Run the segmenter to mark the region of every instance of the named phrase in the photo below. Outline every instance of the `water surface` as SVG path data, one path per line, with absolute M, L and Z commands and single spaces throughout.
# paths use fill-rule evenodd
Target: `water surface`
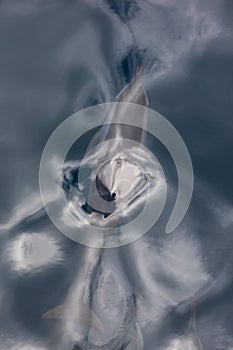
M 169 155 L 160 143 L 149 136 L 147 142 L 161 163 L 169 185 L 168 199 L 164 213 L 158 223 L 143 237 L 131 245 L 104 251 L 93 297 L 93 307 L 106 326 L 105 339 L 100 339 L 93 332 L 89 337 L 98 346 L 113 339 L 121 324 L 126 325 L 118 335 L 125 340 L 132 321 L 136 318 L 144 340 L 144 350 L 173 349 L 187 330 L 194 295 L 197 301 L 196 328 L 204 350 L 233 349 L 232 258 L 233 239 L 232 234 L 232 194 L 233 190 L 231 161 L 232 157 L 232 115 L 233 105 L 232 24 L 233 8 L 230 0 L 122 1 L 77 1 L 1 0 L 0 5 L 0 51 L 1 179 L 0 234 L 1 263 L 0 312 L 1 318 L 0 339 L 1 349 L 74 349 L 79 330 L 78 325 L 65 331 L 60 321 L 42 320 L 42 315 L 51 308 L 64 302 L 69 292 L 75 288 L 84 247 L 66 238 L 52 225 L 41 203 L 38 178 L 40 158 L 47 139 L 56 127 L 69 115 L 91 105 L 113 101 L 118 93 L 132 78 L 139 64 L 143 65 L 143 77 L 151 108 L 161 113 L 176 127 L 188 147 L 193 163 L 195 178 L 194 194 L 188 213 L 180 226 L 170 235 L 165 234 L 165 227 L 177 192 L 177 179 L 174 165 Z

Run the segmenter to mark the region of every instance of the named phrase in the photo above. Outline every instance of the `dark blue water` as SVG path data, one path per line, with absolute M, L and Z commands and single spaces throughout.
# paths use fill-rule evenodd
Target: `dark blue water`
M 163 147 L 155 142 L 152 147 L 164 166 L 171 190 L 165 213 L 156 225 L 143 238 L 129 245 L 104 251 L 96 280 L 93 307 L 107 325 L 102 343 L 95 332 L 89 336 L 94 344 L 85 349 L 126 349 L 128 332 L 135 332 L 135 319 L 140 330 L 146 350 L 163 349 L 188 349 L 185 338 L 194 296 L 197 304 L 195 329 L 205 350 L 233 350 L 233 231 L 232 180 L 233 44 L 233 8 L 231 0 L 163 0 L 139 1 L 15 0 L 0 0 L 0 113 L 1 121 L 0 136 L 1 173 L 0 238 L 0 350 L 79 349 L 77 340 L 80 324 L 74 324 L 67 330 L 59 320 L 44 320 L 42 315 L 55 306 L 63 303 L 75 288 L 84 247 L 66 238 L 51 223 L 42 205 L 39 188 L 39 167 L 42 151 L 51 133 L 69 115 L 88 106 L 114 100 L 119 91 L 132 79 L 139 65 L 143 65 L 143 79 L 151 108 L 162 114 L 175 126 L 187 145 L 192 159 L 195 178 L 194 192 L 190 208 L 181 225 L 170 235 L 164 233 L 167 220 L 174 201 L 177 182 L 174 165 Z M 120 343 L 110 343 L 117 333 Z

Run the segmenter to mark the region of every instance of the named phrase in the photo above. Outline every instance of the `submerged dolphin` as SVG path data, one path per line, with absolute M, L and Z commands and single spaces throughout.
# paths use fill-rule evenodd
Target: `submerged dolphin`
M 204 350 L 197 332 L 196 325 L 196 301 L 194 300 L 192 305 L 190 319 L 188 327 L 184 335 L 178 339 L 176 339 L 171 343 L 167 349 L 168 350 Z
M 91 288 L 93 275 L 96 269 L 101 257 L 103 249 L 87 247 L 85 249 L 78 277 L 70 291 L 66 303 L 55 307 L 50 310 L 43 315 L 44 319 L 61 319 L 94 328 L 97 332 L 101 333 L 104 331 L 103 326 L 97 315 L 89 308 L 89 293 Z M 116 147 L 116 154 L 118 149 L 117 146 L 123 139 L 130 139 L 139 142 L 143 142 L 143 128 L 146 122 L 146 109 L 143 115 L 134 116 L 134 118 L 140 118 L 140 129 L 129 125 L 124 125 L 120 124 L 127 112 L 127 105 L 118 103 L 108 115 L 106 123 L 93 137 L 87 149 L 86 153 L 95 146 L 103 141 L 110 140 L 114 140 Z M 134 183 L 139 171 L 134 165 L 126 160 L 118 167 L 118 160 L 112 159 L 99 173 L 96 179 L 96 185 L 98 190 L 98 194 L 107 202 L 117 202 L 118 197 L 123 201 L 126 193 L 122 179 L 126 180 L 132 184 Z M 141 68 L 139 68 L 133 80 L 120 92 L 116 98 L 116 102 L 127 102 L 141 105 L 145 107 L 149 104 L 147 98 L 143 85 L 141 74 Z M 83 204 L 83 210 L 89 215 L 98 217 L 107 222 L 111 218 L 111 213 L 93 207 L 88 203 L 92 201 L 92 189 L 90 192 L 88 202 Z M 119 345 L 116 339 L 111 344 L 99 348 L 117 349 Z M 103 148 L 104 153 L 109 151 L 105 148 Z M 133 339 L 131 349 L 135 341 Z
M 190 319 L 188 328 L 186 332 L 185 337 L 190 345 L 188 346 L 190 347 L 185 349 L 196 350 L 203 350 L 203 348 L 199 337 L 197 332 L 196 325 L 196 310 L 197 306 L 196 304 L 196 300 L 194 300 L 193 303 L 191 311 Z

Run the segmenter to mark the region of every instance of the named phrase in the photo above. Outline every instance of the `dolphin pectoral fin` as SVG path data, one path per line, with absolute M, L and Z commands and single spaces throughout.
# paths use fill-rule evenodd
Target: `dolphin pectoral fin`
M 80 304 L 77 308 L 77 312 L 74 312 L 73 308 L 69 313 L 70 305 L 65 304 L 61 304 L 61 305 L 55 307 L 51 309 L 42 315 L 43 320 L 44 319 L 51 319 L 64 320 L 76 323 L 79 323 L 91 327 L 100 333 L 103 333 L 104 329 L 102 324 L 99 318 L 95 313 L 95 312 L 91 310 L 89 306 L 85 304 Z

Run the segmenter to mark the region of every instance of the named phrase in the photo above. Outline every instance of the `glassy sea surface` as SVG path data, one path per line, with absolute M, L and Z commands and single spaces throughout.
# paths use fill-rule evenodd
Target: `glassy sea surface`
M 126 349 L 165 350 L 233 350 L 233 208 L 232 204 L 233 184 L 232 178 L 233 46 L 233 4 L 231 0 L 95 0 L 0 0 L 0 152 L 1 158 L 0 187 L 0 350 L 64 350 L 97 349 L 120 350 Z M 125 246 L 103 250 L 100 260 L 96 259 L 96 250 L 90 250 L 64 236 L 51 222 L 43 206 L 39 186 L 39 169 L 42 152 L 49 137 L 59 124 L 72 114 L 90 106 L 112 101 L 136 74 L 138 67 L 142 67 L 142 76 L 150 107 L 167 118 L 183 138 L 192 159 L 194 174 L 194 190 L 189 209 L 181 224 L 170 234 L 165 233 L 165 227 L 175 201 L 178 187 L 176 169 L 171 157 L 163 145 L 150 134 L 146 135 L 146 145 L 159 161 L 165 174 L 168 190 L 164 211 L 158 221 L 143 237 Z M 81 314 L 78 296 L 84 283 L 81 275 L 84 257 L 96 266 L 86 298 L 94 313 L 93 328 L 87 324 L 88 311 Z M 82 136 L 80 143 L 72 147 L 66 159 L 71 163 L 82 158 L 90 138 L 90 134 Z M 58 312 L 52 320 L 44 316 L 50 309 L 65 304 L 68 313 L 63 318 Z M 75 171 L 69 179 L 70 201 L 75 201 Z

